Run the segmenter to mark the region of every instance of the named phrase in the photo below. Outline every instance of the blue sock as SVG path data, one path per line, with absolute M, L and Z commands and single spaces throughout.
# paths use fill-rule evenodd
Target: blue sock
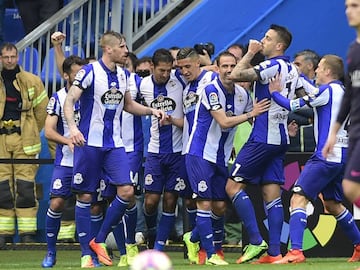
M 61 222 L 62 212 L 56 212 L 49 208 L 48 208 L 46 216 L 46 237 L 48 252 L 55 254 L 56 252 L 56 244 Z
M 250 200 L 248 194 L 243 190 L 241 190 L 237 193 L 236 193 L 232 199 L 233 204 L 241 221 L 242 221 L 247 232 L 249 236 L 249 242 L 252 244 L 257 245 L 261 244 L 263 238 L 261 237 L 256 218 L 254 208 L 251 201 Z
M 131 209 L 127 209 L 125 213 L 126 229 L 126 243 L 130 244 L 134 244 L 135 242 L 135 231 L 137 223 L 137 208 L 136 203 Z
M 213 242 L 213 231 L 211 217 L 211 211 L 206 211 L 198 209 L 197 212 L 197 222 L 196 226 L 197 226 L 200 237 L 201 247 L 206 250 L 207 254 L 207 256 L 209 259 L 213 253 L 214 255 L 215 251 L 215 250 Z
M 121 220 L 117 226 L 113 229 L 113 232 L 116 243 L 120 253 L 120 255 L 124 255 L 126 254 L 125 237 L 124 224 L 122 220 Z
M 187 213 L 189 221 L 190 229 L 191 229 L 195 228 L 196 224 L 196 217 L 197 209 L 192 209 L 186 208 Z
M 113 200 L 107 210 L 107 212 L 101 228 L 98 234 L 95 239 L 97 243 L 101 243 L 105 242 L 105 240 L 108 234 L 111 230 L 113 228 L 119 223 L 124 214 L 126 209 L 128 206 L 129 202 L 122 199 L 117 195 L 116 196 L 114 200 Z
M 156 250 L 163 251 L 164 249 L 165 244 L 168 239 L 170 232 L 174 227 L 175 223 L 175 213 L 169 213 L 163 212 L 158 225 L 155 243 L 154 249 Z
M 100 230 L 101 227 L 103 222 L 103 213 L 98 214 L 100 215 L 91 215 L 91 234 L 92 238 L 96 237 L 96 236 Z
M 282 202 L 280 197 L 268 203 L 267 202 L 266 207 L 268 215 L 269 233 L 269 247 L 267 253 L 271 256 L 275 256 L 279 255 L 281 251 L 280 250 L 281 233 L 284 219 L 284 215 Z
M 199 230 L 197 226 L 195 226 L 191 232 L 191 234 L 190 241 L 195 242 L 193 243 L 198 242 L 200 241 L 200 237 Z
M 354 221 L 352 214 L 347 210 L 349 209 L 344 209 L 344 211 L 337 216 L 335 217 L 339 225 L 348 238 L 352 241 L 353 245 L 355 245 L 360 244 L 360 233 L 358 228 L 355 222 Z
M 212 222 L 213 234 L 213 240 L 215 248 L 216 251 L 221 250 L 224 237 L 224 216 L 218 216 L 213 213 L 212 212 L 211 218 Z
M 296 208 L 292 210 L 291 209 L 289 224 L 290 228 L 290 232 L 291 248 L 293 249 L 297 249 L 302 250 L 303 242 L 303 237 L 305 229 L 307 225 L 307 217 L 306 210 L 303 208 Z
M 76 202 L 75 211 L 75 215 L 76 227 L 78 238 L 83 256 L 92 254 L 92 252 L 89 246 L 89 243 L 92 238 L 91 235 L 91 215 L 90 213 L 91 203 L 82 202 L 78 200 Z

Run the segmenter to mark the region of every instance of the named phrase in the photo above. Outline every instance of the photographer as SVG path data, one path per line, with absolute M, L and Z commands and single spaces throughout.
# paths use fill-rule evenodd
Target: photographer
M 200 66 L 208 66 L 212 65 L 211 56 L 214 55 L 215 49 L 215 47 L 213 43 L 209 42 L 205 43 L 199 43 L 194 45 L 194 47 L 195 51 L 199 54 L 200 60 Z

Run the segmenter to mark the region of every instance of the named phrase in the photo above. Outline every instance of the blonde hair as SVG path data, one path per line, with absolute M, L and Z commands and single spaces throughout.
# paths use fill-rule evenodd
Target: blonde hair
M 118 42 L 126 41 L 126 39 L 124 35 L 114 31 L 110 30 L 110 31 L 105 32 L 101 38 L 100 39 L 100 46 L 103 50 L 105 46 L 114 46 L 118 45 Z
M 339 57 L 339 56 L 331 54 L 329 54 L 322 57 L 323 60 L 324 58 L 324 65 L 331 70 L 331 72 L 335 78 L 335 79 L 342 80 L 344 77 L 344 66 L 342 58 Z

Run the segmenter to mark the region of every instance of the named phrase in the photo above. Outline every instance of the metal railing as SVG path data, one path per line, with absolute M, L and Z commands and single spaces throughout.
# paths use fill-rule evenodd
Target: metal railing
M 55 31 L 61 31 L 66 34 L 66 41 L 63 45 L 63 49 L 67 55 L 74 54 L 85 57 L 93 56 L 97 58 L 101 55 L 98 40 L 102 33 L 109 29 L 121 32 L 126 36 L 129 50 L 133 51 L 133 44 L 143 38 L 150 29 L 164 18 L 174 9 L 185 0 L 77 0 L 72 1 L 22 39 L 16 45 L 19 51 L 21 58 L 21 65 L 31 72 L 40 76 L 44 83 L 50 94 L 54 92 L 64 85 L 64 82 L 57 70 L 55 59 L 52 54 L 50 36 Z

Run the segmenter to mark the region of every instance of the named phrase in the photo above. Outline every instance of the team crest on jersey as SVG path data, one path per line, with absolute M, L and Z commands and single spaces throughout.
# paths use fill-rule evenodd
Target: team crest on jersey
M 198 188 L 199 192 L 205 192 L 208 188 L 207 184 L 205 180 L 201 180 L 198 184 Z
M 174 190 L 179 191 L 185 190 L 186 186 L 184 179 L 183 179 L 179 177 L 176 180 L 177 184 L 175 186 Z
M 191 91 L 186 95 L 186 96 L 183 102 L 184 110 L 185 114 L 186 114 L 194 110 L 195 110 L 196 105 L 199 99 L 199 97 L 195 92 Z
M 124 96 L 123 95 L 116 87 L 116 85 L 111 85 L 111 88 L 106 92 L 105 92 L 101 98 L 102 103 L 106 109 L 112 110 L 116 110 L 117 106 L 118 107 L 122 100 Z
M 47 112 L 48 114 L 52 114 L 54 113 L 56 100 L 54 97 L 51 97 L 49 100 L 47 107 Z
M 242 96 L 244 95 L 239 95 L 238 98 L 239 103 L 243 103 L 245 100 L 246 99 Z
M 52 188 L 55 190 L 58 190 L 62 188 L 62 183 L 61 179 L 58 178 L 54 180 Z
M 74 185 L 75 184 L 81 184 L 83 182 L 83 178 L 81 173 L 76 173 L 73 178 Z
M 87 72 L 83 69 L 82 69 L 78 71 L 75 77 L 75 81 L 78 80 L 76 81 L 81 81 L 85 75 L 86 73 Z
M 154 182 L 151 174 L 147 174 L 145 177 L 145 182 L 144 180 L 145 184 L 146 185 L 152 185 L 153 181 Z
M 176 82 L 173 80 L 169 80 L 168 83 L 169 86 L 170 84 L 170 87 L 175 87 L 176 86 Z
M 209 95 L 209 99 L 210 105 L 214 105 L 219 103 L 219 99 L 217 93 L 213 92 L 212 91 Z
M 172 114 L 176 107 L 176 102 L 172 99 L 168 97 L 164 96 L 160 94 L 160 95 L 156 96 L 158 97 L 152 101 L 150 105 L 152 108 L 164 111 L 165 112 L 169 115 Z
M 124 74 L 120 74 L 120 80 L 121 82 L 125 82 L 126 79 L 125 78 Z
M 229 110 L 228 109 L 225 113 L 227 117 L 231 117 L 235 115 L 234 114 L 233 111 Z

